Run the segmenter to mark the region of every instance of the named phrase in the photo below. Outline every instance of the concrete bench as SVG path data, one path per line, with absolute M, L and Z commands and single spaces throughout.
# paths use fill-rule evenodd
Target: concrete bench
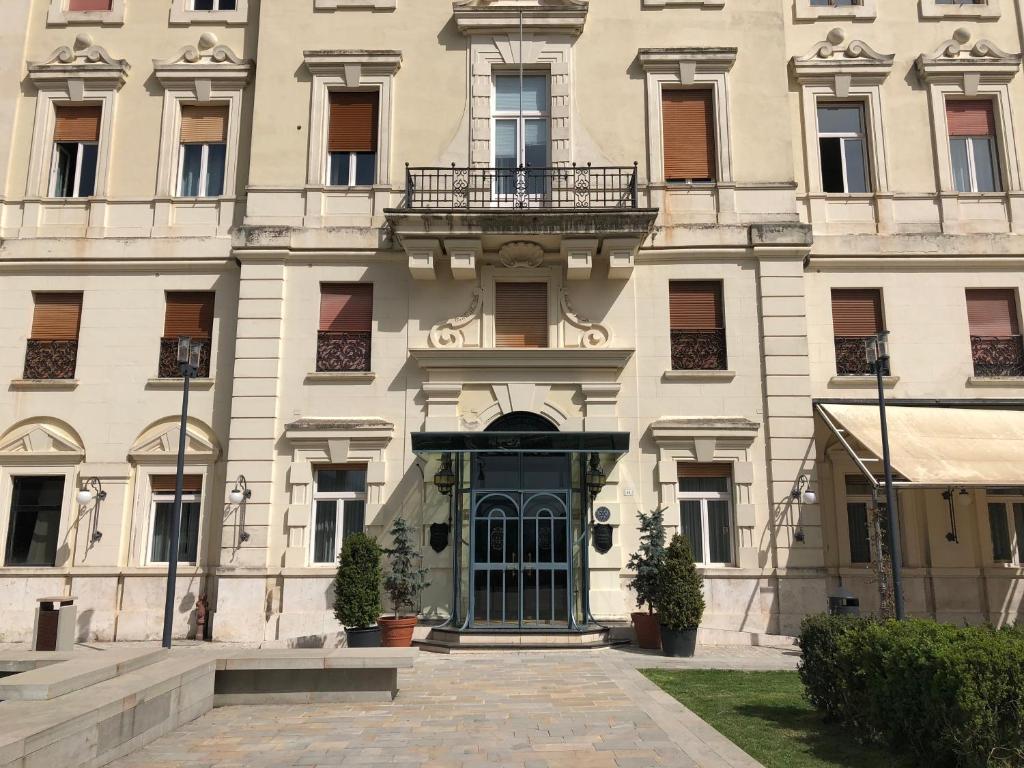
M 12 675 L 55 664 L 68 660 L 74 657 L 91 655 L 94 651 L 74 652 L 49 652 L 27 651 L 7 651 L 0 654 L 0 677 Z
M 109 651 L 71 654 L 71 658 L 0 679 L 0 700 L 49 700 L 141 668 L 164 658 L 168 651 L 161 648 L 143 647 L 137 648 L 114 649 Z
M 398 670 L 412 668 L 417 651 L 410 648 L 342 649 L 248 650 L 224 656 L 218 660 L 214 701 L 215 705 L 325 703 L 361 701 L 390 701 L 398 694 Z

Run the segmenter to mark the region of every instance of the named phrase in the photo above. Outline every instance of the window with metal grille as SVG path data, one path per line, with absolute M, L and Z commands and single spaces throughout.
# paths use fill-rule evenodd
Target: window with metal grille
M 718 281 L 671 281 L 669 287 L 672 370 L 725 370 L 727 366 L 727 353 L 722 288 L 722 283 Z
M 82 292 L 36 292 L 34 296 L 34 309 L 32 326 L 26 347 L 24 378 L 55 380 L 75 378 L 82 305 Z
M 372 319 L 373 315 L 373 285 L 369 283 L 333 283 L 321 285 L 321 304 L 317 346 L 316 371 L 321 372 L 369 371 L 371 362 Z
M 876 335 L 884 329 L 884 323 L 882 309 L 882 295 L 880 289 L 832 289 L 831 296 L 837 374 L 841 376 L 848 375 L 867 375 L 872 373 L 867 361 L 865 343 L 868 338 Z
M 177 358 L 177 345 L 180 338 L 187 337 L 200 346 L 200 362 L 198 376 L 204 378 L 209 376 L 215 297 L 215 292 L 197 291 L 166 292 L 165 321 L 164 331 L 160 343 L 158 376 L 162 378 L 175 378 L 181 376 L 181 370 Z
M 1015 289 L 967 289 L 966 294 L 967 312 L 975 376 L 979 377 L 1024 376 L 1024 352 Z

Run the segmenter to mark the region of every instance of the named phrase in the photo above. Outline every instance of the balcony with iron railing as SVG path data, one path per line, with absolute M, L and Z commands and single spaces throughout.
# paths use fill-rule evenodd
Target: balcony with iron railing
M 1003 337 L 983 336 L 971 336 L 972 355 L 975 377 L 1024 377 L 1024 342 L 1021 335 Z

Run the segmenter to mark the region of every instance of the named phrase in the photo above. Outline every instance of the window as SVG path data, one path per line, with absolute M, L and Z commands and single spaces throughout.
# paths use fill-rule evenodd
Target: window
M 328 186 L 367 186 L 375 184 L 378 146 L 379 98 L 377 91 L 338 91 L 330 93 L 328 144 Z
M 56 562 L 64 487 L 64 476 L 15 476 L 12 483 L 12 495 L 5 561 L 6 566 L 54 566 Z
M 867 375 L 872 373 L 866 358 L 865 341 L 868 337 L 875 336 L 884 329 L 882 310 L 881 291 L 877 289 L 832 289 L 831 296 L 837 374 L 841 376 L 854 375 Z
M 226 106 L 193 105 L 181 107 L 181 131 L 180 135 L 178 195 L 184 197 L 215 197 L 223 195 L 226 157 L 228 110 Z
M 848 526 L 851 563 L 871 563 L 871 546 L 869 509 L 873 503 L 872 486 L 864 477 L 857 475 L 853 475 L 845 477 L 847 521 Z
M 827 193 L 864 193 L 870 190 L 863 104 L 819 103 L 817 111 L 820 158 L 823 191 Z
M 810 0 L 810 5 L 813 7 L 847 7 L 858 6 L 862 4 L 862 0 Z
M 671 281 L 669 286 L 672 370 L 725 370 L 727 366 L 727 357 L 725 327 L 721 281 Z
M 313 495 L 314 517 L 314 533 L 312 543 L 312 563 L 317 564 L 335 564 L 341 545 L 350 534 L 364 531 L 366 496 L 366 467 L 362 465 L 347 464 L 320 467 L 315 470 Z
M 665 176 L 667 182 L 714 182 L 716 178 L 716 154 L 714 130 L 714 102 L 712 91 L 708 89 L 689 90 L 665 89 L 662 94 L 662 106 Z
M 55 122 L 51 168 L 50 197 L 76 198 L 93 196 L 95 190 L 99 139 L 102 110 L 100 106 L 55 105 Z
M 839 18 L 873 20 L 876 16 L 876 0 L 795 0 L 795 19 L 800 20 L 832 19 Z
M 371 355 L 373 300 L 373 285 L 369 283 L 321 284 L 321 298 L 320 317 L 317 346 L 316 370 L 320 372 L 371 371 Z
M 68 0 L 67 10 L 71 12 L 92 11 L 107 11 L 111 10 L 112 4 L 112 0 Z
M 549 343 L 548 302 L 548 287 L 546 282 L 496 282 L 495 287 L 495 299 L 494 322 L 496 347 L 534 348 L 547 348 Z
M 173 517 L 176 475 L 155 475 L 150 478 L 152 493 L 152 512 L 150 536 L 149 563 L 165 563 L 169 561 L 171 528 Z M 198 559 L 198 545 L 200 521 L 202 480 L 201 475 L 185 475 L 183 479 L 183 489 L 179 529 L 178 558 L 180 562 L 196 563 Z
M 236 0 L 191 0 L 191 10 L 200 11 L 224 11 L 236 9 Z
M 992 100 L 948 100 L 946 104 L 947 121 L 953 181 L 956 191 L 966 193 L 1001 192 L 1001 183 L 997 152 L 997 142 Z
M 1024 376 L 1024 354 L 1015 291 L 1011 289 L 967 289 L 966 294 L 968 320 L 974 370 L 974 375 L 979 377 Z
M 1024 565 L 1024 489 L 1013 488 L 989 489 L 986 494 L 989 498 L 988 511 L 994 561 Z M 1008 497 L 994 501 L 993 497 Z
M 27 341 L 24 374 L 24 379 L 69 380 L 75 377 L 83 293 L 61 293 L 39 292 L 34 294 L 34 309 L 31 335 Z
M 163 378 L 176 378 L 181 376 L 180 366 L 177 360 L 177 348 L 179 337 L 190 337 L 201 349 L 198 377 L 207 378 L 210 373 L 210 359 L 215 296 L 214 292 L 192 291 L 166 293 L 164 334 L 161 339 L 158 377 Z
M 493 111 L 493 137 L 496 195 L 514 195 L 519 187 L 519 168 L 524 166 L 542 170 L 550 164 L 550 84 L 547 75 L 528 74 L 523 76 L 507 74 L 494 76 Z M 530 195 L 544 195 L 547 178 L 543 172 L 527 173 L 525 180 L 526 193 Z
M 680 513 L 680 532 L 688 537 L 693 548 L 695 562 L 699 565 L 727 565 L 732 563 L 732 520 L 731 467 L 727 464 L 700 464 L 678 463 L 678 494 Z

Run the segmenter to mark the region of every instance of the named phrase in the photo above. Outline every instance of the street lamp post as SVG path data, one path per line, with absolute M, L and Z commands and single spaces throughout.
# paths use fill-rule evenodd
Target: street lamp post
M 164 648 L 171 648 L 176 579 L 179 551 L 181 508 L 182 503 L 188 405 L 190 380 L 198 375 L 201 351 L 201 346 L 193 343 L 190 337 L 182 337 L 178 339 L 177 357 L 183 380 L 183 391 L 173 510 L 170 525 L 168 565 L 162 643 Z
M 889 364 L 888 331 L 881 331 L 875 336 L 868 338 L 865 343 L 867 360 L 877 379 L 878 398 L 885 484 L 888 526 L 888 539 L 892 572 L 892 585 L 896 620 L 903 620 L 905 616 L 902 583 L 902 561 L 900 527 L 893 482 L 885 402 L 884 383 L 884 376 L 888 374 Z

